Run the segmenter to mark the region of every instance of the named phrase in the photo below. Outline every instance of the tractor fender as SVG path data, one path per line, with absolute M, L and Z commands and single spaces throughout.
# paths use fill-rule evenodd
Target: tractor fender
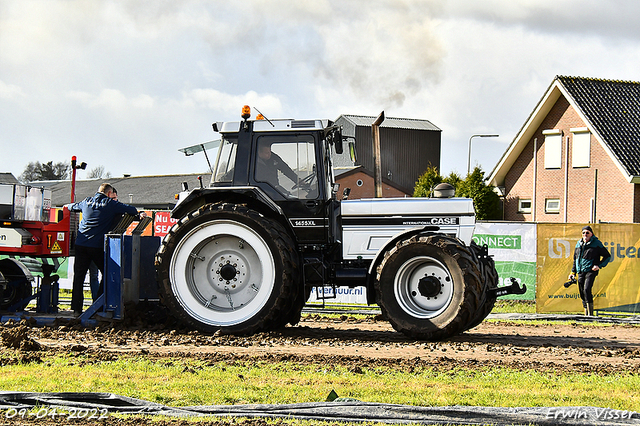
M 178 220 L 204 205 L 222 202 L 232 202 L 238 204 L 245 204 L 253 206 L 253 208 L 265 214 L 269 214 L 281 217 L 285 217 L 282 209 L 259 188 L 254 186 L 247 186 L 243 187 L 215 187 L 194 189 L 183 199 L 175 206 L 171 213 L 171 217 Z
M 280 223 L 287 229 L 291 236 L 295 239 L 295 235 L 291 223 L 287 220 L 283 211 L 279 205 L 278 205 L 259 188 L 254 186 L 247 186 L 243 187 L 221 187 L 199 188 L 192 191 L 174 207 L 171 213 L 171 217 L 180 221 L 192 212 L 196 211 L 206 205 L 224 203 L 230 203 L 240 205 L 245 205 L 249 208 L 259 213 Z

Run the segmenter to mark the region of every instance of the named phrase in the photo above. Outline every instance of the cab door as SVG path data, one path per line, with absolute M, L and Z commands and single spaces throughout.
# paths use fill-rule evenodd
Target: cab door
M 300 244 L 326 244 L 328 223 L 325 212 L 325 191 L 323 185 L 319 184 L 324 177 L 318 166 L 318 150 L 316 146 L 318 142 L 313 134 L 267 134 L 257 136 L 254 145 L 254 151 L 253 166 L 255 184 L 265 192 L 281 207 L 292 227 Z

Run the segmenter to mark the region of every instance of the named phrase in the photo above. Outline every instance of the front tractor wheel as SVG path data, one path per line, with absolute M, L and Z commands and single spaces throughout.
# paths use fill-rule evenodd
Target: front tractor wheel
M 479 262 L 479 268 L 483 283 L 479 307 L 476 313 L 472 318 L 470 322 L 465 328 L 466 331 L 479 325 L 491 312 L 497 300 L 495 296 L 491 295 L 490 291 L 496 289 L 498 285 L 499 277 L 498 273 L 495 267 L 495 261 L 488 254 L 488 250 L 486 246 L 479 246 L 473 240 L 470 247 L 475 254 Z
M 182 321 L 202 331 L 211 332 L 218 330 L 236 334 L 250 334 L 279 326 L 279 319 L 288 312 L 295 297 L 294 289 L 297 284 L 297 257 L 293 251 L 294 244 L 283 227 L 247 207 L 230 204 L 205 206 L 179 222 L 164 239 L 156 258 L 161 293 L 164 304 Z
M 478 308 L 482 285 L 482 281 L 476 259 L 465 245 L 457 239 L 442 235 L 429 235 L 427 236 L 415 236 L 399 242 L 387 252 L 378 268 L 376 288 L 379 306 L 394 328 L 412 338 L 424 340 L 440 340 L 462 332 Z

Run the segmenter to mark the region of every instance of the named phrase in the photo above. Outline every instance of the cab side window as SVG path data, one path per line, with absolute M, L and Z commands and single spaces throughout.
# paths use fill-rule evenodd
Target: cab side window
M 308 140 L 291 139 L 274 136 L 261 136 L 257 142 L 257 152 L 255 156 L 255 179 L 259 182 L 266 182 L 287 198 L 292 199 L 315 199 L 318 195 L 318 185 L 315 155 L 314 142 L 312 138 Z

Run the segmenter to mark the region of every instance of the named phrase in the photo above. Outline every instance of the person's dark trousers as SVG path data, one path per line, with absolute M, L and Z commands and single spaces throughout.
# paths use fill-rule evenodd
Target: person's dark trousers
M 84 301 L 83 289 L 85 278 L 91 262 L 94 262 L 102 274 L 104 271 L 104 252 L 103 248 L 99 248 L 80 246 L 76 245 L 75 248 L 74 273 L 72 295 L 71 309 L 77 313 L 83 312 L 83 299 Z
M 588 303 L 593 304 L 593 296 L 592 292 L 595 279 L 598 274 L 598 271 L 591 271 L 587 272 L 578 274 L 578 285 L 583 305 L 586 309 Z
M 98 297 L 99 285 L 100 284 L 99 273 L 98 267 L 91 261 L 89 268 L 89 280 L 92 297 L 94 302 Z

